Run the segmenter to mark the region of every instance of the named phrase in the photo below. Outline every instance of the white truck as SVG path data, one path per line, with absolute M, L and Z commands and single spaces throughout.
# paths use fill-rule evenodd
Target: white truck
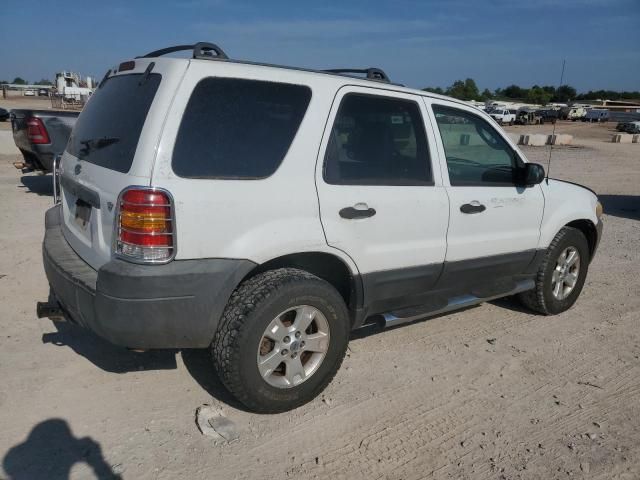
M 80 115 L 56 173 L 61 189 L 60 202 L 46 212 L 43 263 L 51 289 L 51 301 L 38 304 L 38 316 L 74 322 L 118 345 L 138 349 L 165 348 L 210 348 L 215 369 L 228 389 L 252 411 L 281 412 L 309 402 L 325 388 L 341 366 L 351 331 L 375 320 L 393 326 L 505 296 L 518 295 L 524 305 L 543 315 L 559 314 L 570 308 L 579 297 L 602 232 L 602 207 L 593 191 L 572 183 L 545 178 L 543 167 L 530 161 L 486 113 L 452 98 L 394 85 L 380 69 L 318 71 L 230 60 L 217 45 L 202 43 L 159 50 L 124 62 L 106 75 Z M 193 50 L 192 58 L 167 58 L 163 55 L 184 49 Z M 410 380 L 412 372 L 397 372 Z
M 568 112 L 567 115 L 567 119 L 573 121 L 577 121 L 582 119 L 587 114 L 587 110 L 583 107 L 571 107 Z
M 516 119 L 516 110 L 511 110 L 506 108 L 502 108 L 498 107 L 500 108 L 495 108 L 490 111 L 489 114 L 498 124 L 503 125 L 507 124 L 509 125 L 513 125 Z

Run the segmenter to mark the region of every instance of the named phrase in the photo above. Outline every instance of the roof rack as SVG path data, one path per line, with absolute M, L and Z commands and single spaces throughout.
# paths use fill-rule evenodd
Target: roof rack
M 212 43 L 204 42 L 199 42 L 193 45 L 181 45 L 169 47 L 151 52 L 145 55 L 137 57 L 135 58 L 150 58 L 157 57 L 180 51 L 192 50 L 194 59 L 228 60 L 229 58 L 225 52 L 218 46 Z
M 322 70 L 323 72 L 339 74 L 350 74 L 354 73 L 359 74 L 366 74 L 366 78 L 371 80 L 375 80 L 390 83 L 390 80 L 386 73 L 381 69 L 373 67 L 369 68 L 363 69 L 348 69 L 344 68 L 336 69 L 328 69 Z
M 216 60 L 230 61 L 245 64 L 267 66 L 303 71 L 351 76 L 350 74 L 365 74 L 365 78 L 369 80 L 381 82 L 391 83 L 390 79 L 382 69 L 373 67 L 363 69 L 345 68 L 318 70 L 308 69 L 255 62 L 230 59 L 224 51 L 220 47 L 215 44 L 206 42 L 199 42 L 193 45 L 181 45 L 173 46 L 153 51 L 137 58 L 154 58 L 181 51 L 193 51 L 193 59 Z

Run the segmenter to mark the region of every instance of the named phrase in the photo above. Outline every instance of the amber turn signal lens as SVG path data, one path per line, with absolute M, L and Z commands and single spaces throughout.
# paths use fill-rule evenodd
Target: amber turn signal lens
M 597 219 L 600 219 L 603 214 L 603 205 L 598 201 L 596 205 L 596 215 Z
M 149 231 L 166 231 L 167 223 L 170 219 L 166 217 L 165 211 L 134 212 L 128 211 L 121 211 L 121 223 L 122 227 L 132 230 Z

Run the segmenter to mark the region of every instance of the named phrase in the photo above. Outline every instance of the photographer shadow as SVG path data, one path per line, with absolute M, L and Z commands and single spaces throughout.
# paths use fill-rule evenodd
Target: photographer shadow
M 111 467 L 103 457 L 100 444 L 90 437 L 77 438 L 73 434 L 67 422 L 59 418 L 52 418 L 39 423 L 32 429 L 25 441 L 13 447 L 8 451 L 3 460 L 3 469 L 8 476 L 7 480 L 36 480 L 69 479 L 72 468 L 79 463 L 84 463 L 89 467 L 97 479 L 121 479 L 120 475 L 114 473 Z

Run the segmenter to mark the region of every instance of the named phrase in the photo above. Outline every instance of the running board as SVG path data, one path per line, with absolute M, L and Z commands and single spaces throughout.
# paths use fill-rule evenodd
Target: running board
M 480 298 L 473 295 L 464 295 L 451 298 L 445 307 L 430 311 L 422 312 L 418 314 L 407 316 L 397 316 L 392 312 L 382 314 L 385 328 L 394 326 L 422 319 L 436 315 L 472 306 L 481 303 L 523 292 L 535 288 L 535 283 L 533 279 L 529 279 L 516 282 L 516 287 L 509 292 L 498 295 Z

